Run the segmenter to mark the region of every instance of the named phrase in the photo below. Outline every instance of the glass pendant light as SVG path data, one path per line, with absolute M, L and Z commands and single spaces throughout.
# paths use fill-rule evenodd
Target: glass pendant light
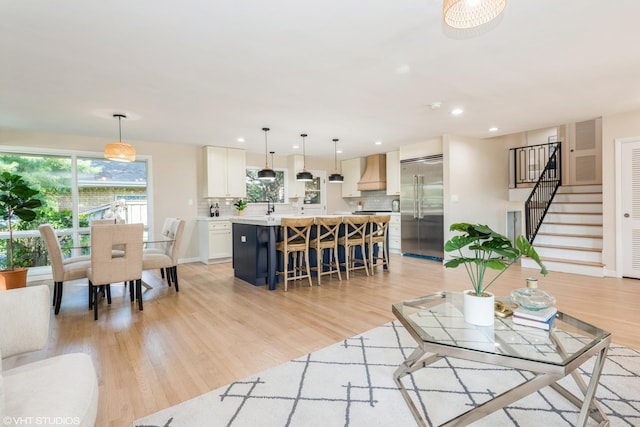
M 265 127 L 261 129 L 265 132 L 265 167 L 259 171 L 257 177 L 259 180 L 272 181 L 276 179 L 276 174 L 273 169 L 269 167 L 268 162 L 267 134 L 270 129 Z
M 331 174 L 328 179 L 330 183 L 343 183 L 344 179 L 343 175 L 339 172 L 337 165 L 337 145 L 338 139 L 333 139 L 334 145 L 334 173 Z
M 313 175 L 309 172 L 306 169 L 306 162 L 305 143 L 305 139 L 307 136 L 307 134 L 301 134 L 300 136 L 302 137 L 303 141 L 303 171 L 300 172 L 296 174 L 296 180 L 299 181 L 312 181 L 313 179 Z
M 129 144 L 125 142 L 122 142 L 121 131 L 121 118 L 127 118 L 127 116 L 123 114 L 113 114 L 113 118 L 118 118 L 119 126 L 119 142 L 113 142 L 106 145 L 104 151 L 104 157 L 109 160 L 120 162 L 131 162 L 135 161 L 136 155 L 135 149 Z

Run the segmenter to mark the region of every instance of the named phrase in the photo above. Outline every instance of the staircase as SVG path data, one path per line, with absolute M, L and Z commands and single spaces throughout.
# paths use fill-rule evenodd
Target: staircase
M 533 245 L 549 271 L 555 271 L 600 277 L 604 277 L 604 266 L 602 262 L 602 190 L 599 184 L 589 186 L 560 186 L 552 202 L 535 239 Z M 537 268 L 537 264 L 530 259 L 522 258 L 522 267 Z

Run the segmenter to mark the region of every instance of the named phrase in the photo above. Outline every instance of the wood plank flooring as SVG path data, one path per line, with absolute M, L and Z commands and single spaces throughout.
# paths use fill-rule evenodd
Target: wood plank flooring
M 99 375 L 100 395 L 97 426 L 131 426 L 133 420 L 297 357 L 393 320 L 391 303 L 443 290 L 464 290 L 470 287 L 464 269 L 447 270 L 439 263 L 408 257 L 392 256 L 390 272 L 379 271 L 369 278 L 359 271 L 348 281 L 323 277 L 323 286 L 293 285 L 287 293 L 254 286 L 234 278 L 231 264 L 207 265 L 197 263 L 179 265 L 180 290 L 178 294 L 156 275 L 145 272 L 144 280 L 154 287 L 144 294 L 144 312 L 139 312 L 122 286 L 112 285 L 113 303 L 101 302 L 99 320 L 95 322 L 86 304 L 86 285 L 81 281 L 66 284 L 60 314 L 52 317 L 49 349 L 5 362 L 5 367 L 63 353 L 86 352 L 92 356 Z M 497 295 L 508 295 L 511 290 L 525 285 L 524 277 L 539 276 L 539 286 L 556 296 L 558 309 L 612 332 L 614 343 L 640 348 L 640 335 L 636 332 L 640 321 L 640 280 L 599 278 L 552 272 L 541 278 L 536 270 L 513 266 L 490 289 Z

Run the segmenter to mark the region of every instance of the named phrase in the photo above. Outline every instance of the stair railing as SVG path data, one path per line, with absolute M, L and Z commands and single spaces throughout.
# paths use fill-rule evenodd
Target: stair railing
M 533 186 L 538 180 L 544 167 L 549 161 L 552 155 L 560 149 L 560 142 L 554 141 L 549 143 L 518 147 L 510 149 L 510 163 L 512 176 L 510 180 L 514 189 L 520 186 Z
M 526 237 L 531 244 L 536 236 L 558 188 L 561 184 L 561 156 L 560 143 L 558 142 L 556 147 L 550 154 L 549 159 L 538 179 L 529 197 L 525 203 Z

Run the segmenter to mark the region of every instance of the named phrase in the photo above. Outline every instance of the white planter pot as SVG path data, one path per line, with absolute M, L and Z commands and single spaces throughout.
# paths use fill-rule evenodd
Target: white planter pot
M 491 296 L 485 297 L 480 297 L 473 295 L 469 295 L 475 291 L 469 290 L 464 292 L 464 316 L 465 322 L 475 325 L 482 326 L 490 326 L 494 325 L 494 306 L 495 298 L 493 294 L 485 292 Z

